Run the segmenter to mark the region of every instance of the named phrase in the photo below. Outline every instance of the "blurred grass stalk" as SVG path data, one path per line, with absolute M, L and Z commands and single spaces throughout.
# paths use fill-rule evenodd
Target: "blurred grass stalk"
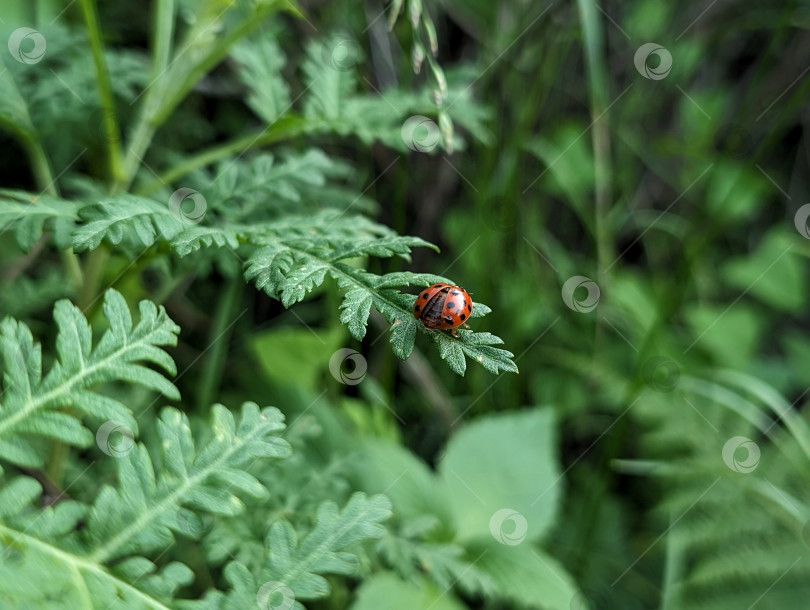
M 608 89 L 604 56 L 604 39 L 598 18 L 596 5 L 593 0 L 577 0 L 581 20 L 586 69 L 588 80 L 592 123 L 590 128 L 593 148 L 595 173 L 595 220 L 598 269 L 598 284 L 603 287 L 605 282 L 604 271 L 610 262 L 611 242 L 607 221 L 609 211 L 611 194 L 611 181 L 610 140 L 607 122 L 602 118 L 608 107 Z

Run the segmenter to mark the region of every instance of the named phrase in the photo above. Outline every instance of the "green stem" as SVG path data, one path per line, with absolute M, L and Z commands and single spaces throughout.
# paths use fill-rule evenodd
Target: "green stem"
M 188 40 L 146 91 L 145 97 L 124 162 L 124 176 L 116 185 L 116 191 L 125 191 L 131 184 L 156 131 L 168 118 L 201 78 L 224 59 L 233 45 L 259 27 L 269 15 L 281 8 L 282 2 L 270 2 L 259 7 L 255 12 L 228 31 L 209 49 L 204 48 L 210 37 L 204 36 L 206 29 L 218 25 L 213 22 L 202 28 L 194 28 L 189 34 Z M 221 14 L 214 20 L 223 23 Z M 200 57 L 195 60 L 187 59 Z
M 597 283 L 603 291 L 607 286 L 606 268 L 610 262 L 610 241 L 608 218 L 611 199 L 610 150 L 609 132 L 606 120 L 603 116 L 608 106 L 608 88 L 606 76 L 607 70 L 604 60 L 604 42 L 603 33 L 594 0 L 577 0 L 581 23 L 590 101 L 591 135 L 594 159 L 594 178 L 595 198 L 594 219 L 597 260 Z M 599 478 L 599 484 L 591 487 L 586 493 L 587 498 L 583 524 L 578 530 L 580 534 L 577 546 L 580 550 L 577 563 L 579 573 L 585 573 L 589 555 L 590 535 L 593 529 L 598 507 L 602 505 L 602 498 L 608 494 L 613 477 L 609 464 L 617 449 L 614 443 L 606 446 L 599 463 L 599 468 L 602 474 Z M 597 319 L 594 330 L 593 360 L 597 364 L 602 357 L 604 325 Z M 624 438 L 626 429 L 623 423 L 617 427 L 615 438 Z M 592 386 L 598 382 L 593 378 L 589 382 Z
M 158 79 L 169 63 L 169 59 L 171 55 L 171 49 L 174 31 L 176 4 L 175 0 L 158 0 L 156 3 L 155 22 L 155 36 L 153 42 L 153 57 L 152 80 Z
M 607 69 L 604 60 L 604 39 L 593 0 L 578 0 L 578 4 L 582 26 L 591 105 L 591 117 L 593 122 L 591 133 L 595 165 L 595 216 L 596 240 L 600 285 L 604 284 L 604 271 L 610 261 L 610 238 L 607 218 L 611 200 L 610 141 L 607 120 L 602 116 L 608 106 L 608 88 L 606 76 Z
M 96 70 L 96 79 L 102 111 L 102 125 L 108 152 L 109 171 L 111 182 L 116 183 L 123 179 L 124 174 L 120 144 L 120 130 L 118 124 L 111 82 L 104 55 L 104 48 L 99 23 L 95 0 L 80 0 L 80 4 L 84 18 Z
M 272 125 L 258 132 L 253 132 L 212 147 L 197 154 L 186 158 L 181 162 L 160 175 L 158 179 L 146 184 L 135 191 L 138 195 L 149 196 L 165 185 L 169 184 L 191 172 L 237 153 L 307 133 L 311 133 L 327 127 L 325 124 L 313 122 L 290 116 L 281 119 Z
M 142 603 L 144 607 L 155 608 L 161 610 L 170 610 L 170 608 L 134 586 L 108 572 L 101 563 L 93 561 L 54 546 L 27 533 L 27 529 L 21 532 L 6 525 L 0 523 L 0 535 L 37 552 L 75 570 L 91 574 L 96 582 L 103 583 L 109 583 L 110 588 L 118 591 L 122 595 L 126 594 L 127 598 Z
M 228 279 L 224 290 L 219 299 L 213 325 L 210 331 L 208 345 L 210 346 L 202 367 L 199 390 L 197 400 L 198 408 L 202 411 L 206 409 L 211 405 L 220 385 L 227 356 L 227 350 L 228 340 L 233 323 L 233 316 L 244 281 L 238 274 Z

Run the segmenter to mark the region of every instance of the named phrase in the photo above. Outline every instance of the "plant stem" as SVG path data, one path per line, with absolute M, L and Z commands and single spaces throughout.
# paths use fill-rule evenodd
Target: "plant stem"
M 227 279 L 224 290 L 221 294 L 216 311 L 213 325 L 210 331 L 208 343 L 209 349 L 202 366 L 197 403 L 199 410 L 203 412 L 209 408 L 220 386 L 226 358 L 228 341 L 233 322 L 233 315 L 243 284 L 242 277 L 238 274 Z
M 171 183 L 193 171 L 237 153 L 285 139 L 316 131 L 325 126 L 311 120 L 305 121 L 296 117 L 286 117 L 258 132 L 253 132 L 225 142 L 186 158 L 180 163 L 161 174 L 159 178 L 137 189 L 135 193 L 144 196 L 149 196 L 166 184 Z
M 120 144 L 121 140 L 111 82 L 104 55 L 104 48 L 99 23 L 95 0 L 80 0 L 80 4 L 84 18 L 96 70 L 96 79 L 102 111 L 102 124 L 104 132 L 104 139 L 108 150 L 109 174 L 111 183 L 119 182 L 123 178 L 124 174 Z
M 610 141 L 607 121 L 601 118 L 607 107 L 608 88 L 606 76 L 607 70 L 604 60 L 604 39 L 593 0 L 578 0 L 578 4 L 583 33 L 583 40 L 589 85 L 592 124 L 591 133 L 595 166 L 595 220 L 597 255 L 600 285 L 604 284 L 604 271 L 609 263 L 610 249 L 610 241 L 607 218 L 609 211 L 611 195 Z
M 40 142 L 34 137 L 21 137 L 21 142 L 28 155 L 36 183 L 41 192 L 55 197 L 59 195 L 55 180 L 53 177 L 47 156 Z M 79 290 L 83 283 L 83 274 L 76 255 L 69 248 L 59 252 L 67 274 L 75 290 Z
M 172 41 L 174 33 L 174 27 L 176 4 L 175 0 L 157 0 L 156 5 L 153 46 L 153 54 L 152 81 L 156 80 L 166 68 L 168 66 L 171 53 Z
M 270 14 L 282 8 L 283 2 L 269 2 L 258 7 L 253 14 L 245 18 L 229 30 L 217 41 L 209 45 L 210 36 L 203 36 L 207 29 L 224 23 L 222 13 L 207 26 L 194 28 L 189 34 L 187 41 L 155 78 L 147 90 L 124 161 L 124 176 L 115 185 L 116 191 L 125 191 L 131 184 L 156 131 L 167 119 L 202 77 L 224 59 L 233 45 L 259 27 Z M 165 45 L 161 42 L 159 52 L 165 53 Z M 166 5 L 160 5 L 158 10 L 167 10 Z

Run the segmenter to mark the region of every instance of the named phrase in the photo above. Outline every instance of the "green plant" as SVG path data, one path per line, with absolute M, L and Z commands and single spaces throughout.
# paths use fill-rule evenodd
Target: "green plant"
M 335 39 L 324 35 L 296 48 L 281 29 L 280 9 L 301 16 L 293 3 L 268 1 L 220 6 L 218 2 L 155 3 L 150 55 L 128 46 L 108 46 L 95 1 L 78 3 L 87 45 L 72 13 L 35 31 L 49 46 L 43 63 L 3 59 L 0 123 L 28 155 L 36 188 L 0 189 L 0 227 L 16 242 L 3 241 L 3 256 L 16 257 L 18 271 L 4 278 L 7 293 L 28 297 L 9 299 L 0 331 L 3 376 L 0 430 L 0 605 L 19 607 L 86 606 L 235 608 L 289 601 L 290 606 L 336 594 L 326 575 L 350 578 L 368 569 L 370 540 L 382 538 L 392 509 L 388 498 L 328 485 L 302 502 L 317 466 L 306 456 L 308 439 L 286 429 L 281 411 L 244 401 L 238 413 L 220 404 L 210 405 L 222 375 L 225 352 L 217 342 L 228 330 L 241 275 L 287 308 L 320 291 L 327 276 L 337 283 L 326 291 L 352 337 L 363 340 L 372 306 L 390 323 L 393 353 L 403 361 L 411 355 L 418 333 L 431 339 L 452 371 L 464 375 L 467 356 L 492 372 L 518 372 L 511 355 L 491 333 L 461 330 L 458 338 L 425 329 L 410 313 L 414 297 L 399 288 L 452 280 L 435 274 L 367 269 L 374 259 L 396 257 L 409 262 L 412 247 L 438 248 L 420 238 L 403 236 L 369 217 L 380 207 L 357 186 L 359 171 L 330 148 L 335 137 L 407 151 L 401 124 L 413 113 L 437 114 L 446 147 L 464 147 L 447 112 L 436 108 L 449 88 L 435 58 L 435 30 L 427 14 L 421 17 L 434 46 L 429 62 L 440 96 L 397 88 L 383 96 L 359 91 L 354 65 L 334 64 Z M 180 330 L 161 305 L 189 275 L 224 279 L 229 287 L 218 309 L 197 410 L 168 407 L 153 411 L 153 392 L 184 405 L 173 379 L 183 377 L 167 349 L 177 347 Z M 197 87 L 208 77 L 223 91 L 237 82 L 254 114 L 243 134 L 218 143 L 203 124 Z M 41 348 L 26 320 L 38 328 L 38 314 L 63 295 L 54 307 L 55 350 Z M 458 123 L 485 138 L 483 109 L 467 99 L 452 111 Z M 94 333 L 90 321 L 102 296 L 106 331 Z M 32 286 L 26 268 L 35 261 L 48 278 Z M 139 319 L 133 323 L 128 306 L 138 295 L 153 297 L 139 301 Z M 281 47 L 299 55 L 300 81 Z M 179 132 L 190 136 L 186 145 L 170 144 Z M 40 588 L 30 586 L 44 571 L 50 575 Z M 476 302 L 472 318 L 491 312 Z

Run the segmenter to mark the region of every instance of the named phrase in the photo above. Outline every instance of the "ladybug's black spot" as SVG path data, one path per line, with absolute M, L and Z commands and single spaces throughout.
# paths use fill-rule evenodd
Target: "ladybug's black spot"
M 446 293 L 451 289 L 448 287 L 446 287 L 441 290 L 442 293 Z
M 460 293 L 456 290 L 452 290 L 450 293 L 451 295 L 456 296 Z
M 467 305 L 467 309 L 470 313 L 472 310 L 472 305 L 468 303 Z
M 446 304 L 449 310 L 455 308 L 455 302 L 451 301 Z
M 441 287 L 441 284 L 436 284 L 431 287 L 433 288 L 437 288 Z
M 444 316 L 444 321 L 449 324 L 453 324 L 453 320 L 451 316 Z
M 462 321 L 466 319 L 466 314 L 462 313 L 461 315 L 460 313 L 460 318 Z
M 417 312 L 419 312 L 421 309 L 421 305 L 417 304 L 414 307 L 414 311 Z
M 428 298 L 428 294 L 426 293 L 425 292 L 422 296 L 423 299 L 427 300 Z

